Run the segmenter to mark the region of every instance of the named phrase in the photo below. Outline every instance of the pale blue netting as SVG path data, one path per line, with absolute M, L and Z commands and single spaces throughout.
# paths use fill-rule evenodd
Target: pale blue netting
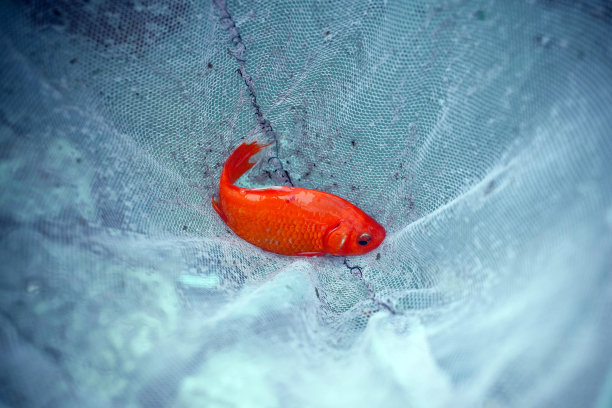
M 315 1 L 228 1 L 227 8 L 233 19 L 222 18 L 224 4 L 190 0 L 78 1 L 31 0 L 0 5 L 0 263 L 0 407 L 19 407 L 611 407 L 612 396 L 612 7 L 608 1 Z M 348 199 L 376 217 L 389 231 L 384 245 L 367 256 L 350 258 L 347 265 L 363 268 L 348 270 L 342 258 L 300 259 L 267 254 L 231 234 L 210 206 L 224 159 L 244 139 L 279 139 L 279 158 L 296 185 L 328 191 Z M 242 183 L 272 183 L 264 165 Z M 259 117 L 248 89 L 250 84 L 261 111 Z M 263 118 L 274 130 L 262 135 Z M 232 34 L 232 20 L 242 37 Z

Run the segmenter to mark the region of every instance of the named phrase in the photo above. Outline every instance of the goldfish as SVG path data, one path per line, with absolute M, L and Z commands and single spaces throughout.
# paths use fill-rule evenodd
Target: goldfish
M 384 240 L 386 232 L 382 226 L 363 211 L 345 199 L 326 192 L 310 189 L 286 186 L 279 186 L 259 188 L 243 188 L 234 184 L 241 176 L 255 165 L 254 156 L 267 145 L 253 142 L 248 144 L 244 143 L 237 147 L 224 163 L 219 184 L 218 201 L 212 196 L 212 205 L 214 209 L 231 230 L 244 240 L 266 251 L 289 256 L 323 256 L 327 255 L 346 256 L 364 254 L 378 247 Z

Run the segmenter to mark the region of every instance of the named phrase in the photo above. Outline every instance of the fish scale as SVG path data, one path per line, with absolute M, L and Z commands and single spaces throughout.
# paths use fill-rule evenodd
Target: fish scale
M 316 214 L 297 208 L 284 207 L 280 212 L 265 210 L 257 210 L 257 205 L 242 204 L 238 206 L 229 203 L 222 210 L 227 214 L 232 214 L 240 212 L 248 214 L 241 217 L 228 217 L 228 226 L 240 237 L 268 251 L 283 254 L 291 254 L 297 252 L 313 252 L 322 249 L 322 238 L 327 225 L 319 222 Z M 311 222 L 304 222 L 306 220 Z

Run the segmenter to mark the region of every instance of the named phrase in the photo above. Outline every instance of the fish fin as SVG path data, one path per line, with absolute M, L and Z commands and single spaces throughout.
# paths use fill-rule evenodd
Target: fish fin
M 212 198 L 212 205 L 214 209 L 226 224 L 227 224 L 227 218 L 217 202 L 213 196 Z
M 273 143 L 265 144 L 261 144 L 257 142 L 250 143 L 243 143 L 235 149 L 225 162 L 221 176 L 222 180 L 232 184 L 254 165 L 249 159 L 256 154 L 263 148 L 268 146 Z
M 321 252 L 302 252 L 294 254 L 297 256 L 313 257 L 320 256 L 325 256 L 327 253 L 323 251 L 319 251 Z
M 333 225 L 328 229 L 323 237 L 323 248 L 329 253 L 333 255 L 337 255 L 341 254 L 345 243 L 348 236 L 348 225 L 345 223 L 339 222 L 335 225 Z

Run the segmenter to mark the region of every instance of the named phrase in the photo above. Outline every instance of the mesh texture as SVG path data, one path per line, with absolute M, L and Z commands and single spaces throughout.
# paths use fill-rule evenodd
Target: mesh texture
M 474 407 L 609 406 L 612 402 L 612 111 L 612 9 L 607 1 L 228 1 L 146 0 L 121 2 L 32 0 L 2 3 L 0 37 L 0 261 L 0 405 L 10 407 L 339 407 Z M 282 169 L 296 186 L 328 191 L 355 203 L 387 228 L 387 240 L 375 251 L 363 257 L 300 259 L 266 253 L 231 234 L 210 206 L 225 158 L 244 140 L 264 140 L 276 139 L 278 149 L 239 182 L 245 186 L 278 185 Z

